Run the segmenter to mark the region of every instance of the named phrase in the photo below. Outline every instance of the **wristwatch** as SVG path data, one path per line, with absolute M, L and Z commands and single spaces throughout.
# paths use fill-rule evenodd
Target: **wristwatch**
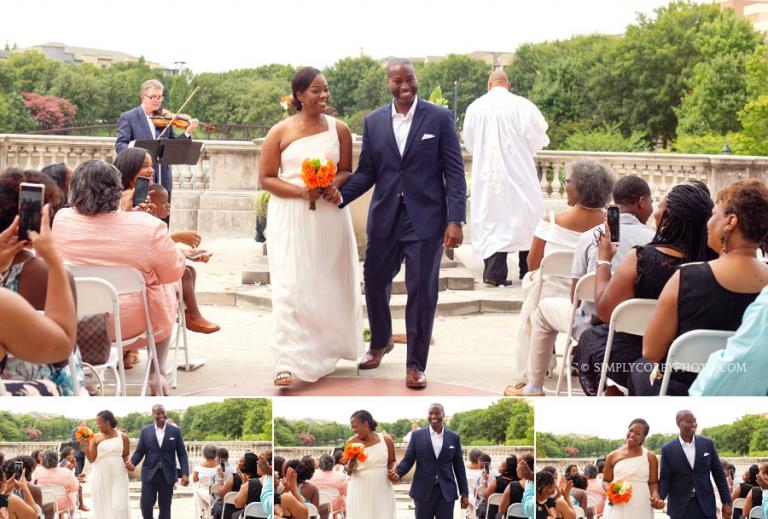
M 463 221 L 449 221 L 449 224 L 453 224 L 461 226 L 462 226 L 466 223 Z

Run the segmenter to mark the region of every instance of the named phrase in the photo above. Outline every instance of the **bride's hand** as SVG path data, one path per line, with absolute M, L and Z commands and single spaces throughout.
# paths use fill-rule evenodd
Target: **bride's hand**
M 355 470 L 357 465 L 357 459 L 356 457 L 351 459 L 347 462 L 347 473 L 351 475 Z
M 341 197 L 340 193 L 336 187 L 332 184 L 327 187 L 323 189 L 323 198 L 327 201 L 337 206 L 341 201 Z
M 311 190 L 305 187 L 301 187 L 299 193 L 300 198 L 310 201 L 314 201 L 318 199 L 322 194 L 322 189 L 313 189 Z

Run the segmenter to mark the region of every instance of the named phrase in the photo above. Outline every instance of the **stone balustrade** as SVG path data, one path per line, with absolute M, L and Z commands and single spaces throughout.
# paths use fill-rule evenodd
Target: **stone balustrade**
M 572 464 L 576 465 L 581 473 L 585 466 L 596 462 L 594 458 L 536 458 L 536 464 L 537 470 L 541 470 L 544 466 L 553 466 L 558 470 L 558 474 L 562 475 L 566 467 Z M 759 466 L 768 461 L 768 458 L 762 457 L 735 457 L 721 456 L 721 462 L 729 462 L 736 467 L 736 474 L 740 476 L 745 472 L 748 467 L 755 464 Z
M 526 454 L 534 454 L 533 446 L 469 446 L 463 445 L 463 454 L 465 462 L 468 462 L 468 452 L 473 448 L 477 448 L 491 456 L 494 463 L 498 463 L 506 457 L 513 454 L 519 457 Z M 305 456 L 311 456 L 317 461 L 322 454 L 332 454 L 335 446 L 313 446 L 309 447 L 275 447 L 275 454 L 282 456 L 286 459 L 299 459 Z M 403 458 L 407 444 L 397 443 L 395 445 L 396 457 L 398 460 Z
M 195 229 L 206 235 L 221 237 L 249 237 L 254 235 L 255 221 L 255 202 L 259 195 L 258 166 L 262 140 L 251 141 L 206 141 L 198 164 L 191 166 L 176 166 L 173 170 L 174 187 L 172 229 Z M 658 198 L 673 186 L 684 181 L 699 180 L 707 184 L 712 192 L 738 179 L 755 178 L 768 182 L 768 157 L 716 155 L 687 155 L 663 153 L 624 153 L 561 151 L 542 151 L 534 158 L 540 174 L 542 192 L 550 205 L 564 198 L 562 179 L 566 163 L 579 158 L 589 158 L 602 161 L 614 169 L 618 175 L 635 174 L 645 178 Z M 114 139 L 106 137 L 82 137 L 39 135 L 0 135 L 0 170 L 13 166 L 23 168 L 39 168 L 52 162 L 64 162 L 71 166 L 90 159 L 104 159 L 110 161 L 114 158 Z M 363 244 L 370 192 L 350 205 L 358 242 Z M 465 171 L 471 172 L 471 155 L 464 150 Z M 355 165 L 360 151 L 360 142 L 356 141 L 352 147 Z

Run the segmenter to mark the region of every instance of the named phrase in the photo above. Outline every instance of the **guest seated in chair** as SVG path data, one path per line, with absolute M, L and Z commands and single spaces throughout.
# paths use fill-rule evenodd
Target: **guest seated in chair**
M 761 508 L 763 505 L 763 492 L 768 489 L 768 464 L 764 463 L 760 467 L 759 473 L 756 477 L 756 486 L 752 487 L 750 491 L 747 495 L 742 510 L 742 517 L 748 518 L 753 507 Z
M 262 452 L 262 456 L 258 456 L 254 453 L 244 453 L 245 461 L 243 469 L 240 473 L 243 483 L 235 499 L 235 506 L 239 513 L 232 513 L 231 519 L 238 519 L 243 517 L 243 511 L 248 504 L 259 501 L 262 493 L 261 473 L 259 467 L 259 459 L 267 454 Z
M 643 357 L 651 362 L 663 362 L 674 339 L 690 330 L 707 329 L 734 331 L 740 326 L 744 312 L 768 283 L 768 266 L 757 258 L 756 250 L 768 234 L 768 188 L 757 179 L 737 181 L 718 192 L 712 216 L 707 224 L 709 248 L 719 251 L 719 258 L 709 262 L 685 265 L 666 282 L 643 340 Z M 671 376 L 668 395 L 688 395 L 688 389 L 697 376 L 693 372 L 675 371 Z M 646 395 L 658 394 L 660 384 L 659 377 L 652 386 L 648 377 L 639 376 L 640 371 L 634 371 L 632 378 L 637 394 Z
M 47 487 L 58 487 L 64 489 L 67 494 L 57 497 L 57 503 L 60 517 L 68 516 L 76 510 L 76 502 L 78 493 L 79 483 L 73 471 L 58 466 L 58 454 L 54 451 L 46 451 L 43 457 L 43 470 L 38 474 L 37 484 L 44 489 Z
M 185 306 L 185 320 L 187 329 L 194 332 L 207 334 L 216 332 L 220 330 L 220 326 L 205 319 L 201 313 L 195 296 L 196 276 L 196 270 L 188 263 L 182 278 L 183 295 Z M 167 190 L 160 184 L 152 184 L 149 189 L 149 196 L 152 206 L 151 214 L 164 221 L 169 218 L 171 208 Z M 207 263 L 213 253 L 197 248 L 200 242 L 198 238 L 195 248 L 184 250 L 185 257 L 188 261 Z M 195 231 L 184 231 L 177 233 L 171 233 L 171 237 L 175 242 L 180 242 L 179 235 L 189 233 L 199 236 Z
M 23 465 L 23 475 L 26 481 L 30 493 L 36 505 L 45 512 L 46 519 L 53 519 L 53 507 L 49 505 L 50 510 L 45 510 L 43 506 L 42 492 L 38 486 L 33 483 L 32 476 L 38 463 L 30 456 L 18 456 L 5 461 L 2 466 L 2 471 L 7 481 L 14 477 L 15 469 L 15 463 L 20 460 Z M 12 492 L 23 500 L 24 496 L 21 488 L 18 487 Z
M 331 503 L 333 510 L 339 510 L 344 513 L 346 512 L 345 499 L 349 482 L 348 477 L 343 473 L 333 470 L 335 463 L 333 456 L 324 453 L 320 458 L 318 464 L 318 470 L 315 471 L 310 481 L 322 491 L 325 488 L 334 489 L 338 494 L 338 496 L 333 495 Z
M 513 346 L 513 358 L 512 375 L 515 384 L 505 387 L 504 396 L 543 396 L 543 387 L 548 365 L 551 370 L 555 367 L 550 362 L 551 356 L 538 354 L 544 348 L 538 344 L 549 340 L 549 328 L 542 330 L 536 324 L 537 313 L 540 308 L 544 311 L 548 308 L 547 298 L 563 298 L 565 307 L 569 305 L 568 298 L 571 281 L 559 278 L 545 279 L 540 291 L 537 279 L 541 274 L 538 270 L 544 257 L 548 254 L 558 251 L 574 251 L 582 233 L 592 229 L 603 222 L 605 218 L 604 206 L 610 201 L 616 175 L 608 168 L 595 160 L 579 160 L 566 165 L 565 188 L 569 209 L 557 214 L 551 213 L 543 217 L 536 229 L 527 259 L 529 272 L 523 279 L 524 301 L 520 316 L 520 327 L 517 344 Z M 568 314 L 566 310 L 565 320 L 567 328 Z
M 38 515 L 35 503 L 29 490 L 26 478 L 22 478 L 19 482 L 15 478 L 7 479 L 4 474 L 0 471 L 0 517 L 8 517 L 12 519 L 37 519 Z M 17 492 L 21 493 L 22 497 L 18 496 Z
M 602 233 L 598 241 L 597 254 L 599 262 L 596 275 L 595 297 L 597 316 L 602 323 L 584 331 L 579 338 L 579 344 L 574 353 L 574 363 L 579 367 L 579 379 L 585 394 L 593 396 L 597 393 L 607 340 L 610 318 L 618 304 L 633 298 L 657 299 L 665 284 L 682 263 L 705 261 L 711 258 L 711 252 L 707 244 L 707 234 L 706 223 L 711 215 L 713 204 L 709 192 L 703 185 L 691 184 L 681 184 L 674 187 L 660 202 L 654 216 L 657 231 L 648 244 L 632 247 L 613 273 L 612 268 L 617 249 L 611 242 L 610 231 Z M 642 356 L 642 337 L 623 333 L 615 333 L 613 341 L 605 395 L 620 396 L 627 393 L 631 364 Z
M 75 264 L 91 266 L 110 266 L 138 269 L 145 278 L 147 297 L 158 357 L 160 373 L 154 373 L 151 385 L 153 394 L 160 395 L 169 393 L 165 378 L 165 366 L 172 329 L 176 321 L 176 304 L 175 285 L 184 272 L 185 260 L 169 236 L 164 223 L 144 212 L 119 212 L 118 208 L 122 193 L 120 170 L 102 161 L 90 160 L 77 167 L 73 175 L 70 196 L 71 207 L 61 210 L 57 216 L 53 230 L 64 259 Z M 137 336 L 146 329 L 143 304 L 139 294 L 128 294 L 120 296 L 120 304 L 122 336 L 126 338 Z

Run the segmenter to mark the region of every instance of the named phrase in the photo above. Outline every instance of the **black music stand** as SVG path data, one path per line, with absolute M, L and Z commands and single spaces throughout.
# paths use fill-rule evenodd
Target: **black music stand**
M 194 141 L 190 139 L 161 139 L 157 140 L 138 140 L 134 142 L 134 147 L 145 149 L 149 152 L 156 164 L 175 165 L 183 164 L 190 165 L 194 165 L 198 163 L 203 145 L 203 141 Z

